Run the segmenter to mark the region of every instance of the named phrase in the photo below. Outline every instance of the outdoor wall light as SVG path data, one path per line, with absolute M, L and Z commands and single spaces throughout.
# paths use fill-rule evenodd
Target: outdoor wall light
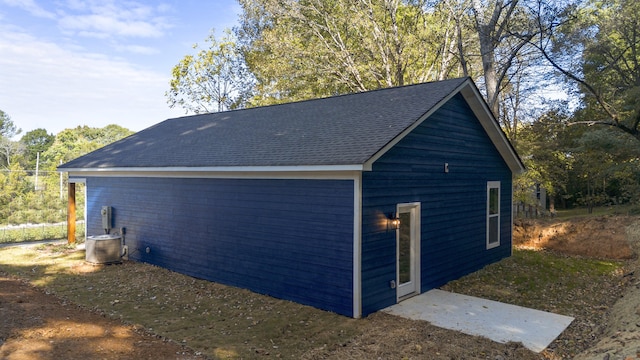
M 387 219 L 387 230 L 394 230 L 399 229 L 400 225 L 400 219 L 393 214 L 390 214 Z

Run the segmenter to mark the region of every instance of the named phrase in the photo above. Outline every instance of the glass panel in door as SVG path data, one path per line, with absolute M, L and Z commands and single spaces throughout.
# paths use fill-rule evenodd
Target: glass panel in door
M 399 300 L 413 294 L 419 293 L 419 254 L 420 222 L 419 218 L 420 214 L 420 203 L 411 203 L 409 204 L 399 204 L 397 208 L 400 224 L 396 234 L 397 246 L 397 296 Z
M 411 217 L 411 213 L 409 212 L 399 214 L 400 222 L 400 226 L 398 232 L 398 252 L 399 284 L 402 285 L 411 282 L 412 278 L 411 266 L 412 264 Z

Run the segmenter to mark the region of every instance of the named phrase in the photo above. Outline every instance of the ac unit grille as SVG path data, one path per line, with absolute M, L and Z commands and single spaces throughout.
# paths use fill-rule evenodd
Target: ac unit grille
M 92 263 L 101 264 L 116 263 L 121 262 L 121 237 L 117 235 L 100 235 L 98 236 L 89 236 L 85 242 L 86 256 L 86 261 Z

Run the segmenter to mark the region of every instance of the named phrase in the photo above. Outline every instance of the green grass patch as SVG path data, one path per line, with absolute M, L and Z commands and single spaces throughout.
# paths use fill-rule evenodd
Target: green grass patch
M 28 248 L 15 247 L 0 249 L 0 271 L 22 278 L 47 291 L 89 309 L 183 344 L 214 358 L 248 358 L 265 357 L 300 358 L 314 348 L 338 349 L 350 343 L 358 343 L 356 339 L 371 327 L 388 326 L 369 319 L 356 320 L 306 306 L 261 295 L 245 290 L 193 278 L 143 263 L 127 262 L 117 265 L 89 265 L 84 260 L 84 253 L 66 245 L 42 245 Z M 572 316 L 591 316 L 593 311 L 604 312 L 619 295 L 613 290 L 623 279 L 624 263 L 565 256 L 542 251 L 515 250 L 513 256 L 446 285 L 446 290 Z
M 186 345 L 213 358 L 251 358 L 269 355 L 287 358 L 298 358 L 305 352 L 323 345 L 341 343 L 359 333 L 358 321 L 342 316 L 295 303 L 257 294 L 243 289 L 235 288 L 193 278 L 151 265 L 131 262 L 115 265 L 91 265 L 84 262 L 84 251 L 77 251 L 66 246 L 42 245 L 35 248 L 13 248 L 0 249 L 0 271 L 28 280 L 31 284 L 44 288 L 49 292 L 85 307 Z
M 486 267 L 479 271 L 447 284 L 444 289 L 450 291 L 509 303 L 572 316 L 580 313 L 582 306 L 588 306 L 594 294 L 609 299 L 610 285 L 620 281 L 624 270 L 624 262 L 575 257 L 543 251 L 525 250 L 514 250 L 513 256 Z

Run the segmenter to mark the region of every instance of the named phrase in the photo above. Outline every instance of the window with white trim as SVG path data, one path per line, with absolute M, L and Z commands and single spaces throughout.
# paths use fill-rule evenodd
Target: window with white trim
M 495 248 L 500 245 L 500 181 L 489 181 L 487 184 L 487 204 L 486 235 L 486 245 L 487 249 Z

